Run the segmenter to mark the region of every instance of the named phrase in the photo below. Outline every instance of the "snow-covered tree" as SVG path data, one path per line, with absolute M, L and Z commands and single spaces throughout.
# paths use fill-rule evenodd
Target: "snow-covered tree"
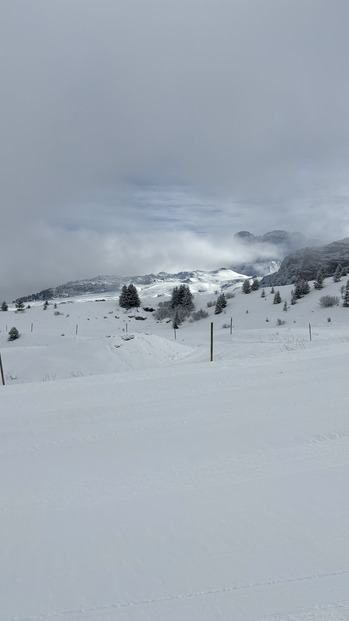
M 140 300 L 137 291 L 136 287 L 132 284 L 128 285 L 130 286 L 123 285 L 119 299 L 119 306 L 128 310 L 131 308 L 135 308 L 140 306 Z
M 140 305 L 140 300 L 136 287 L 132 284 L 130 284 L 128 288 L 129 301 L 131 305 L 130 308 L 138 308 Z
M 245 279 L 242 286 L 242 290 L 245 294 L 249 294 L 251 291 L 251 284 L 249 278 Z
M 320 290 L 323 288 L 324 276 L 324 270 L 322 267 L 318 270 L 314 284 L 314 288 L 318 290 Z
M 335 271 L 333 275 L 333 280 L 334 282 L 338 282 L 341 280 L 342 272 L 342 266 L 339 264 L 338 264 Z
M 223 293 L 218 296 L 215 307 L 215 314 L 220 314 L 224 309 L 227 305 L 226 297 L 225 297 L 224 293 Z
M 23 303 L 22 299 L 18 299 L 15 303 L 16 310 L 19 311 L 24 311 L 25 307 L 24 302 Z
M 177 285 L 172 291 L 171 300 L 170 305 L 173 310 L 179 307 L 184 311 L 186 315 L 190 314 L 194 309 L 193 295 L 190 290 L 189 285 L 182 284 L 178 287 Z
M 345 307 L 349 307 L 349 288 L 346 288 L 343 297 L 343 306 Z
M 12 327 L 9 331 L 8 336 L 8 341 L 12 341 L 18 339 L 20 336 L 20 334 L 16 327 Z
M 256 278 L 254 278 L 252 283 L 251 286 L 251 291 L 253 291 L 258 290 L 260 285 L 258 279 Z
M 282 300 L 281 295 L 279 289 L 274 295 L 273 303 L 276 304 L 282 303 L 281 302 Z
M 4 301 L 3 300 L 1 307 L 1 311 L 6 312 L 4 311 L 8 311 L 8 306 L 6 302 Z

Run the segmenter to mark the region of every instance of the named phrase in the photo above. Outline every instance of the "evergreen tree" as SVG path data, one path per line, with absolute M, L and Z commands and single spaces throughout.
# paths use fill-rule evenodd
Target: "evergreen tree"
M 344 293 L 343 300 L 343 307 L 349 307 L 349 288 L 346 288 Z
M 297 278 L 296 282 L 294 284 L 295 287 L 294 292 L 296 299 L 299 299 L 303 297 L 310 292 L 310 288 L 309 284 L 307 280 L 301 278 Z
M 291 305 L 295 305 L 297 302 L 297 297 L 294 290 L 292 290 L 291 293 Z
M 264 298 L 266 297 L 265 289 L 263 288 L 261 293 L 261 297 Z
M 307 295 L 310 291 L 310 286 L 308 280 L 304 279 L 302 282 L 302 289 L 303 295 Z
M 283 311 L 287 311 L 286 312 L 288 311 L 288 307 L 286 299 L 283 306 Z
M 8 306 L 6 302 L 4 301 L 3 300 L 1 307 L 1 311 L 8 311 Z
M 273 294 L 275 293 L 274 286 L 272 286 L 271 289 L 270 293 Z
M 183 320 L 194 310 L 195 306 L 193 300 L 193 296 L 188 285 L 182 284 L 180 286 L 176 286 L 172 291 L 170 306 L 173 311 L 177 310 L 179 319 Z
M 49 304 L 47 300 L 44 302 L 43 309 L 43 310 L 47 310 L 47 309 L 49 305 Z
M 252 284 L 251 285 L 251 291 L 253 291 L 258 290 L 260 285 L 258 279 L 255 277 L 253 280 Z
M 128 288 L 128 294 L 129 298 L 130 308 L 138 308 L 140 305 L 140 301 L 136 287 L 132 284 L 130 284 Z
M 176 309 L 178 307 L 182 307 L 188 315 L 194 309 L 193 296 L 188 285 L 182 284 L 178 288 L 178 286 L 174 287 L 172 292 L 170 305 L 172 309 Z
M 277 291 L 274 296 L 273 304 L 277 304 L 281 303 L 282 299 L 281 296 L 280 291 Z
M 173 327 L 174 329 L 178 329 L 181 322 L 179 318 L 178 311 L 175 311 L 174 317 L 173 320 Z
M 119 306 L 128 310 L 131 308 L 140 307 L 140 300 L 136 288 L 133 284 L 128 285 L 130 286 L 123 285 L 119 299 Z
M 125 308 L 127 309 L 129 308 L 128 303 L 128 287 L 125 285 L 123 285 L 121 291 L 121 293 L 119 297 L 119 305 L 121 308 Z
M 227 302 L 224 293 L 223 293 L 218 296 L 215 307 L 215 314 L 220 314 L 224 309 L 227 305 Z
M 9 332 L 8 335 L 8 341 L 12 341 L 17 339 L 21 336 L 20 335 L 16 327 L 12 327 Z
M 251 286 L 250 281 L 247 277 L 243 283 L 242 287 L 242 291 L 246 294 L 249 294 L 251 291 Z
M 323 288 L 324 274 L 324 270 L 322 267 L 318 270 L 316 278 L 314 282 L 314 288 L 318 290 L 320 290 Z
M 334 282 L 338 282 L 341 280 L 342 272 L 342 267 L 339 263 L 333 275 L 333 280 Z
M 25 307 L 24 302 L 23 303 L 22 299 L 18 299 L 15 303 L 16 310 L 19 311 L 24 311 Z

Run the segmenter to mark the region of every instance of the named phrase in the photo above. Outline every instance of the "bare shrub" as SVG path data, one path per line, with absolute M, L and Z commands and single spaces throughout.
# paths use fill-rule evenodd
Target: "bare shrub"
M 191 314 L 191 321 L 197 321 L 201 319 L 207 318 L 209 315 L 210 314 L 206 311 L 202 309 L 199 309 L 201 310 L 195 311 Z
M 324 308 L 332 307 L 338 305 L 339 303 L 339 298 L 338 296 L 324 295 L 326 296 L 322 296 L 319 300 L 319 304 Z
M 286 321 L 279 318 L 277 320 L 277 324 L 278 326 L 285 325 L 286 323 Z

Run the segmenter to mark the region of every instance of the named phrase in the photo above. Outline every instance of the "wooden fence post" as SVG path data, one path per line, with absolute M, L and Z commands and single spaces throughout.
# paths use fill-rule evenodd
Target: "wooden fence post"
M 211 322 L 211 348 L 210 361 L 213 361 L 213 322 Z
M 1 354 L 0 355 L 0 368 L 2 381 L 2 385 L 5 385 L 5 381 L 3 367 L 2 363 Z

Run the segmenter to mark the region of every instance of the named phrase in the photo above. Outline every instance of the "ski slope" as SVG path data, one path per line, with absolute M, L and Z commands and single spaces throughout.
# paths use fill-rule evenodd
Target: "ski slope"
M 315 290 L 286 313 L 256 292 L 246 296 L 237 291 L 225 314 L 182 326 L 175 337 L 170 325 L 150 318 L 139 322 L 117 309 L 114 300 L 96 303 L 87 300 L 65 306 L 63 316 L 35 305 L 23 314 L 0 313 L 0 344 L 6 379 L 0 391 L 1 432 L 0 439 L 1 487 L 0 502 L 0 617 L 2 621 L 31 621 L 41 619 L 60 621 L 315 621 L 349 620 L 349 516 L 348 471 L 349 459 L 348 384 L 349 310 L 342 307 L 321 309 Z M 20 328 L 21 338 L 10 344 L 5 339 L 5 321 Z M 209 361 L 209 322 L 214 321 L 214 362 Z M 233 334 L 221 326 L 233 317 Z M 328 283 L 326 293 L 339 287 Z M 278 327 L 278 317 L 287 321 Z

